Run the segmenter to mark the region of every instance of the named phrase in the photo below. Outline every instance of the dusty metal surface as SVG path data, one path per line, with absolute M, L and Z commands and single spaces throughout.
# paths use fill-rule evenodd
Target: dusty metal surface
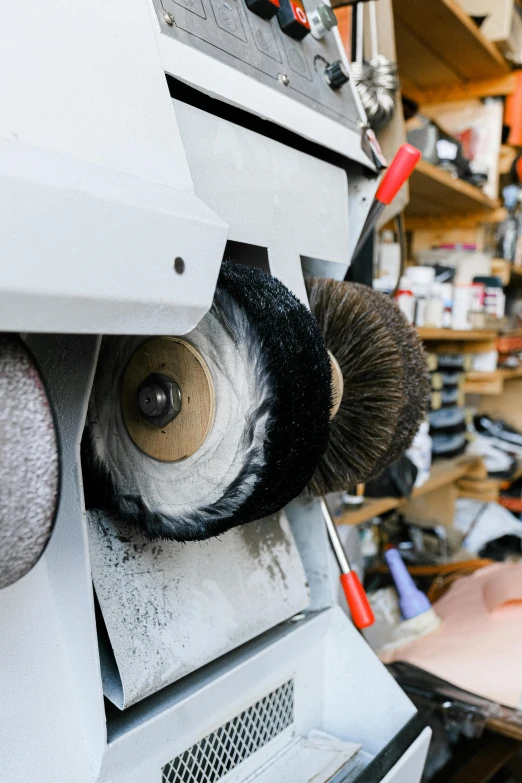
M 305 573 L 288 522 L 284 513 L 231 530 L 221 537 L 202 542 L 150 541 L 132 527 L 98 511 L 88 513 L 92 572 L 95 589 L 114 656 L 106 649 L 102 649 L 102 673 L 105 695 L 121 709 L 129 706 L 306 608 L 309 602 L 309 592 Z

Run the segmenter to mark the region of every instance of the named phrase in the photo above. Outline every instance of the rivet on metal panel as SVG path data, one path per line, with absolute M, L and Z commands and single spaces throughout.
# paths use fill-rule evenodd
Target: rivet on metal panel
M 280 73 L 279 73 L 277 79 L 278 77 L 279 82 L 285 86 L 285 87 L 289 85 L 290 81 L 288 76 L 286 74 Z
M 164 21 L 170 26 L 174 26 L 174 18 L 171 13 L 167 12 L 166 11 L 163 15 L 163 17 Z

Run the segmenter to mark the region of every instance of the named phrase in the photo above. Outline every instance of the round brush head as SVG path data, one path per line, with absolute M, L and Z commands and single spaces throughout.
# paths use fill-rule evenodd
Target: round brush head
M 409 323 L 397 305 L 387 296 L 364 285 L 352 283 L 353 287 L 357 289 L 367 302 L 367 306 L 377 310 L 382 317 L 399 350 L 405 381 L 403 402 L 395 433 L 389 448 L 382 460 L 381 471 L 400 458 L 411 444 L 428 410 L 430 394 L 430 381 L 425 351 L 416 329 Z
M 382 460 L 390 449 L 402 409 L 405 381 L 400 350 L 381 313 L 373 306 L 368 306 L 368 299 L 358 286 L 330 279 L 308 278 L 306 284 L 311 310 L 318 322 L 327 347 L 338 362 L 344 381 L 343 397 L 338 411 L 331 422 L 328 446 L 308 486 L 308 490 L 315 495 L 321 495 L 334 491 L 342 491 L 381 472 Z
M 182 541 L 202 539 L 221 534 L 230 528 L 274 514 L 305 488 L 327 446 L 332 395 L 330 363 L 321 332 L 311 313 L 281 282 L 260 270 L 223 263 L 212 308 L 195 329 L 182 337 L 142 338 L 108 337 L 103 342 L 89 407 L 87 434 L 84 440 L 84 471 L 88 506 L 109 509 L 121 518 L 139 525 L 150 538 L 163 537 Z
M 59 458 L 57 437 L 51 407 L 42 381 L 32 359 L 22 341 L 10 335 L 0 335 L 0 589 L 12 584 L 28 573 L 40 558 L 52 533 L 58 502 L 59 480 Z

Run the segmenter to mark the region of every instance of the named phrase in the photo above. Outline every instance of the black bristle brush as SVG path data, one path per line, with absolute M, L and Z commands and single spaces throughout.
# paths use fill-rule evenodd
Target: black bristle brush
M 342 373 L 344 386 L 341 406 L 331 422 L 329 444 L 308 486 L 308 490 L 315 495 L 323 495 L 329 492 L 345 490 L 381 472 L 381 465 L 392 447 L 403 406 L 406 382 L 400 350 L 388 325 L 379 309 L 369 304 L 362 287 L 330 279 L 308 278 L 306 284 L 311 310 L 318 321 L 327 347 L 336 359 Z
M 212 308 L 193 331 L 181 338 L 106 337 L 103 341 L 89 407 L 87 429 L 83 443 L 84 476 L 88 506 L 107 509 L 123 519 L 135 523 L 150 538 L 169 538 L 181 541 L 199 540 L 222 534 L 230 528 L 274 514 L 304 489 L 327 447 L 332 393 L 330 362 L 318 324 L 309 311 L 279 280 L 257 269 L 223 263 Z M 142 384 L 154 391 L 160 374 L 179 385 L 182 408 L 167 425 L 144 419 L 138 401 Z M 171 452 L 204 415 L 209 423 L 199 443 L 174 458 Z M 198 386 L 207 386 L 207 400 L 213 400 L 213 410 L 196 399 Z M 191 384 L 191 367 L 197 368 L 203 381 Z

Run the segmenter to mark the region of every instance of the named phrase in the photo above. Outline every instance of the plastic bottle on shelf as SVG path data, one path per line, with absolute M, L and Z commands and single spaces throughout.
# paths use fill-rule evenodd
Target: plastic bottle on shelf
M 425 319 L 427 299 L 429 295 L 431 286 L 434 281 L 435 271 L 433 267 L 429 266 L 413 266 L 406 269 L 406 276 L 408 277 L 415 299 L 415 325 L 422 328 L 425 324 Z
M 471 283 L 456 283 L 453 287 L 453 303 L 451 324 L 451 328 L 455 330 L 466 330 L 472 328 L 468 317 L 472 304 L 472 294 L 473 292 Z
M 443 324 L 444 305 L 442 291 L 442 287 L 441 283 L 433 282 L 430 287 L 425 309 L 424 325 L 428 327 L 437 328 L 441 328 Z
M 419 487 L 429 479 L 430 475 L 432 459 L 432 440 L 429 434 L 429 423 L 426 419 L 422 423 L 410 447 L 406 452 L 406 456 L 414 463 L 417 468 L 418 472 L 415 483 L 415 487 Z
M 407 276 L 402 276 L 400 280 L 399 287 L 396 296 L 396 302 L 410 324 L 414 324 L 415 310 L 415 299 L 410 281 Z
M 452 320 L 453 298 L 453 283 L 441 283 L 441 288 L 443 303 L 442 328 L 451 328 Z
M 377 248 L 379 275 L 383 277 L 390 277 L 396 282 L 399 275 L 401 263 L 401 257 L 400 244 L 395 242 L 394 231 L 386 230 L 381 233 L 380 241 Z

